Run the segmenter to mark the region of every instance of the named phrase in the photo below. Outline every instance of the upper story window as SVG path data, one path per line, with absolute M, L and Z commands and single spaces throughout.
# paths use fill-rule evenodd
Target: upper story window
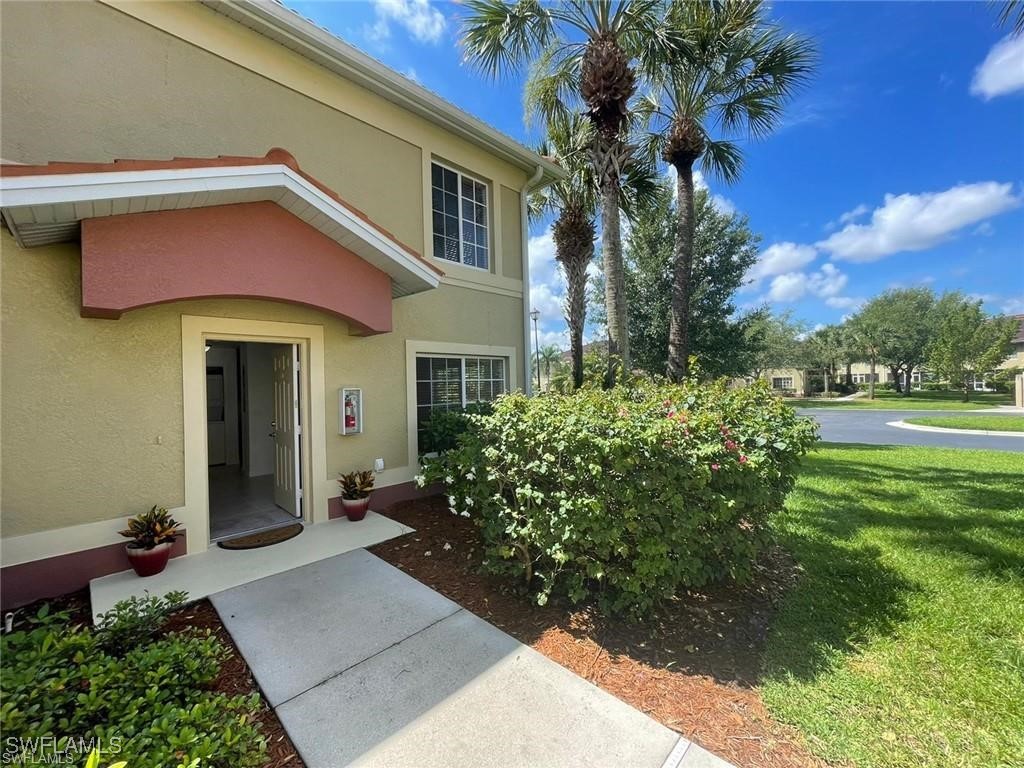
M 433 162 L 431 172 L 432 190 L 433 251 L 435 257 L 482 269 L 489 269 L 488 192 L 486 184 L 469 176 Z

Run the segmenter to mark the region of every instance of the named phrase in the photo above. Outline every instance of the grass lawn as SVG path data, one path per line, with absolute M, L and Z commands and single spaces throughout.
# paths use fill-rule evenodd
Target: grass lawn
M 781 542 L 793 553 L 804 573 L 795 588 L 785 597 L 768 638 L 760 690 L 772 714 L 802 730 L 813 750 L 828 760 L 864 766 L 1019 766 L 1024 755 L 1024 454 L 927 448 L 829 445 L 810 454 L 798 484 L 774 524 Z
M 1024 432 L 1024 416 L 1019 416 L 995 414 L 975 414 L 977 415 L 917 417 L 904 420 L 910 424 L 958 429 L 969 429 L 995 431 Z
M 787 401 L 796 407 L 803 408 L 865 408 L 903 410 L 971 410 L 995 407 L 1001 405 L 1012 405 L 1012 395 L 1000 393 L 971 393 L 969 403 L 961 402 L 962 396 L 959 392 L 936 391 L 915 391 L 908 398 L 888 390 L 876 390 L 875 400 L 869 400 L 866 394 L 854 400 L 841 401 L 835 400 L 816 400 L 812 399 Z

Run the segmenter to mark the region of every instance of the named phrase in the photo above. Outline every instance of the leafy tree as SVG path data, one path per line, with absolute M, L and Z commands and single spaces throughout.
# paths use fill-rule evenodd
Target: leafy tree
M 934 313 L 936 300 L 932 291 L 927 288 L 889 289 L 873 299 L 862 308 L 858 316 L 868 317 L 874 330 L 874 345 L 876 361 L 889 368 L 897 390 L 900 391 L 900 379 L 904 374 L 907 385 L 902 391 L 905 397 L 910 394 L 910 383 L 913 370 L 920 367 L 926 356 L 926 350 L 934 337 L 935 329 Z
M 711 377 L 744 375 L 750 370 L 754 349 L 746 332 L 752 316 L 735 317 L 734 295 L 757 257 L 759 239 L 749 228 L 746 216 L 717 211 L 706 192 L 700 190 L 695 197 L 695 248 L 693 278 L 692 354 L 703 374 Z M 631 308 L 630 341 L 635 365 L 651 373 L 666 373 L 672 288 L 673 232 L 676 206 L 671 185 L 663 183 L 652 201 L 637 212 L 626 245 L 626 295 Z
M 753 314 L 745 330 L 746 342 L 752 346 L 752 361 L 749 367 L 750 375 L 757 380 L 767 370 L 803 365 L 804 353 L 800 340 L 806 331 L 806 326 L 799 321 L 794 321 L 789 311 L 776 315 L 771 314 L 766 307 Z
M 936 308 L 937 325 L 935 337 L 928 351 L 929 366 L 932 371 L 947 380 L 953 388 L 962 390 L 964 403 L 968 401 L 974 377 L 990 375 L 998 365 L 1012 353 L 1012 340 L 1020 323 L 1015 318 L 1003 316 L 989 317 L 982 310 L 981 302 L 968 300 L 959 292 L 943 294 Z
M 704 0 L 673 0 L 668 7 L 669 25 L 683 33 L 686 45 L 654 75 L 657 86 L 646 102 L 644 112 L 651 121 L 661 157 L 675 169 L 679 204 L 676 215 L 671 314 L 668 348 L 668 376 L 675 381 L 687 377 L 692 342 L 690 324 L 692 309 L 696 214 L 695 209 L 694 165 L 699 161 L 706 171 L 728 183 L 739 178 L 743 156 L 735 137 L 763 137 L 775 129 L 782 117 L 784 105 L 812 72 L 815 55 L 811 41 L 796 35 L 786 35 L 764 18 L 764 4 L 759 0 L 725 0 L 717 3 Z
M 468 58 L 492 76 L 517 70 L 528 62 L 534 62 L 528 88 L 530 99 L 546 117 L 581 110 L 595 128 L 590 148 L 592 168 L 599 187 L 602 249 L 606 282 L 606 305 L 611 359 L 621 359 L 628 370 L 630 359 L 627 330 L 627 310 L 624 290 L 619 210 L 621 180 L 633 157 L 626 136 L 630 115 L 629 105 L 637 86 L 636 65 L 646 69 L 648 62 L 667 61 L 678 44 L 677 36 L 663 23 L 662 0 L 598 0 L 543 3 L 538 0 L 465 0 L 466 16 L 463 21 L 463 40 Z

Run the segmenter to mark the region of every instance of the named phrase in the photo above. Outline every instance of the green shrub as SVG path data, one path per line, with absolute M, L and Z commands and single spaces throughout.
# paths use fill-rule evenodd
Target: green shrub
M 491 410 L 491 403 L 470 403 L 464 409 L 446 410 L 435 411 L 420 429 L 419 446 L 421 454 L 443 453 L 457 447 L 458 437 L 468 429 L 469 423 L 466 416 L 476 414 L 489 414 Z
M 0 638 L 2 673 L 0 685 L 0 730 L 4 732 L 3 763 L 84 765 L 94 744 L 98 743 L 103 761 L 126 761 L 131 768 L 166 768 L 199 760 L 198 765 L 246 768 L 263 765 L 267 745 L 254 716 L 260 707 L 259 696 L 226 696 L 209 690 L 229 652 L 209 631 L 173 633 L 115 654 L 104 646 L 102 633 L 69 624 L 67 615 L 41 612 L 28 627 Z M 120 615 L 134 611 L 121 605 L 113 614 Z
M 793 484 L 800 457 L 816 440 L 814 422 L 799 417 L 762 383 L 730 390 L 724 385 L 661 386 L 640 382 L 608 391 L 589 389 L 570 395 L 549 394 L 535 399 L 516 394 L 499 399 L 491 416 L 472 416 L 457 449 L 427 464 L 422 482 L 445 481 L 452 512 L 476 518 L 485 546 L 485 568 L 515 579 L 544 603 L 551 594 L 563 594 L 576 602 L 592 596 L 607 611 L 640 613 L 683 588 L 727 577 L 739 580 L 749 577 L 754 559 L 766 539 L 766 516 L 779 508 Z
M 164 625 L 168 614 L 180 607 L 187 601 L 188 593 L 181 591 L 172 591 L 161 597 L 147 594 L 143 599 L 134 596 L 118 602 L 111 610 L 99 615 L 97 634 L 100 644 L 107 650 L 117 653 L 123 653 L 156 635 Z

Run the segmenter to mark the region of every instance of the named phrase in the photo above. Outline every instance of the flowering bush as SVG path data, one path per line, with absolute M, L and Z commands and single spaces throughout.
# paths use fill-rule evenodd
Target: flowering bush
M 455 449 L 428 463 L 421 482 L 446 482 L 452 512 L 476 518 L 485 546 L 485 568 L 517 579 L 542 605 L 551 594 L 564 594 L 574 602 L 593 596 L 608 612 L 641 612 L 680 589 L 727 577 L 743 581 L 764 541 L 766 516 L 780 507 L 794 481 L 799 459 L 817 439 L 814 422 L 797 416 L 761 383 L 743 389 L 727 389 L 724 384 L 672 386 L 642 382 L 608 391 L 590 390 L 528 398 L 520 394 L 502 397 L 490 416 L 469 416 L 470 427 Z

